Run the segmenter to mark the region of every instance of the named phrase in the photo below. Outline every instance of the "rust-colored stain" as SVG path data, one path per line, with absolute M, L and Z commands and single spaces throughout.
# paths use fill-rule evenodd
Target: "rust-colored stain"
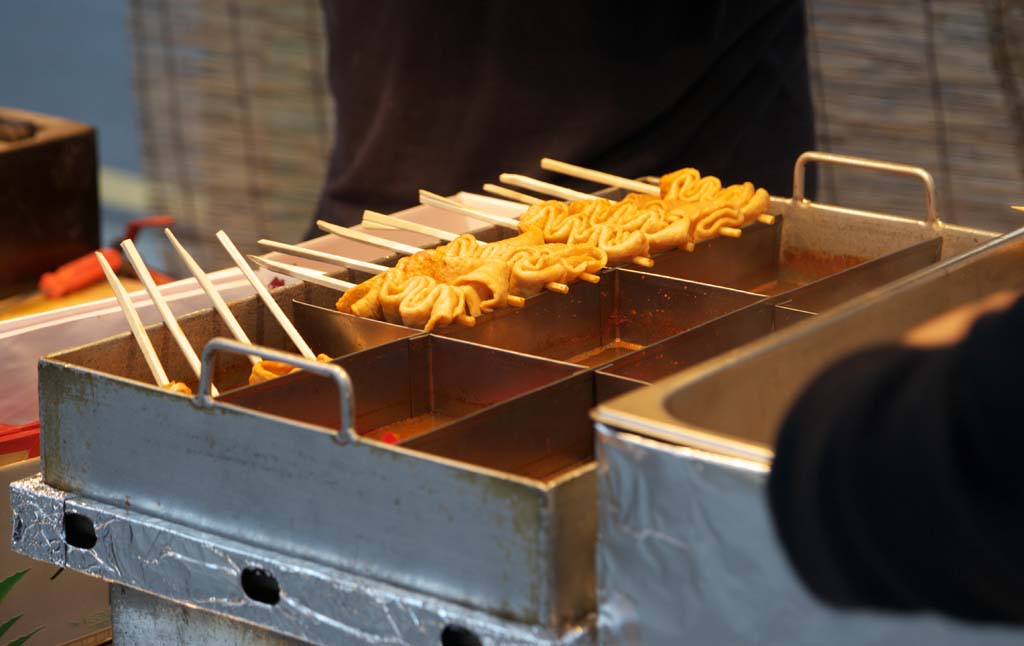
M 847 255 L 835 255 L 804 249 L 788 249 L 783 252 L 780 271 L 776 279 L 750 288 L 752 292 L 772 296 L 784 293 L 820 279 L 854 267 L 867 261 L 869 259 Z
M 782 263 L 782 273 L 803 279 L 808 282 L 845 270 L 866 262 L 867 258 L 845 255 L 834 255 L 806 249 L 788 249 L 783 252 Z

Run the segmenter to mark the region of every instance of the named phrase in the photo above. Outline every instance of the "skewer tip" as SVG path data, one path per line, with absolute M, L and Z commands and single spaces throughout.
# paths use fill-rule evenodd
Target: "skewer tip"
M 642 256 L 632 257 L 631 261 L 632 263 L 643 267 L 650 268 L 654 266 L 654 261 L 650 258 Z
M 579 278 L 584 281 L 596 284 L 600 282 L 601 279 L 599 275 L 588 272 L 584 272 L 580 274 Z
M 738 238 L 742 236 L 742 230 L 738 228 L 730 227 L 722 227 L 719 231 L 722 236 L 734 238 Z
M 549 282 L 544 287 L 550 291 L 562 294 L 568 294 L 569 290 L 569 286 L 567 284 L 558 282 Z
M 775 222 L 775 216 L 768 214 L 762 214 L 758 216 L 757 220 L 761 223 L 768 225 L 773 225 Z
M 525 298 L 515 295 L 509 295 L 506 297 L 506 301 L 509 306 L 517 308 L 521 308 L 525 306 Z

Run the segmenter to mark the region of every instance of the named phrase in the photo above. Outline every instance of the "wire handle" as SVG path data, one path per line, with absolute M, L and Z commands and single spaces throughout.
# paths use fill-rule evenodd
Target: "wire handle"
M 278 361 L 330 379 L 337 385 L 340 399 L 340 427 L 334 438 L 340 444 L 345 445 L 358 439 L 354 429 L 354 412 L 353 389 L 350 377 L 344 369 L 335 364 L 310 360 L 294 354 L 261 346 L 245 344 L 222 337 L 216 337 L 207 343 L 202 352 L 200 381 L 195 397 L 196 404 L 205 407 L 213 406 L 214 401 L 209 393 L 213 371 L 212 364 L 215 351 L 227 351 L 245 355 L 256 355 L 263 359 Z
M 933 227 L 941 224 L 938 212 L 935 185 L 932 175 L 923 168 L 915 166 L 823 152 L 815 151 L 808 151 L 801 154 L 796 161 L 794 167 L 792 199 L 796 202 L 805 202 L 805 170 L 808 162 L 826 163 L 874 170 L 919 178 L 924 183 L 927 215 L 926 222 Z

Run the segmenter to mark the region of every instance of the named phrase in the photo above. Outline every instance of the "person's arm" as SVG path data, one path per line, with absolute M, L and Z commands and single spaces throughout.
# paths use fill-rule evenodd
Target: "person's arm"
M 800 577 L 820 598 L 835 605 L 934 610 L 965 619 L 1024 622 L 1024 386 L 1024 299 L 1001 312 L 1016 296 L 1003 293 L 934 320 L 910 332 L 902 344 L 877 348 L 851 356 L 828 369 L 809 386 L 791 411 L 780 432 L 769 487 L 770 500 L 780 538 Z

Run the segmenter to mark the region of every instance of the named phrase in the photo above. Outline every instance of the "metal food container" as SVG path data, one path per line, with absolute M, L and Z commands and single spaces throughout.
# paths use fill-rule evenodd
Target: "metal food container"
M 594 413 L 598 431 L 600 522 L 598 552 L 599 642 L 661 644 L 687 634 L 697 643 L 838 644 L 926 642 L 932 644 L 974 643 L 1007 644 L 1019 641 L 1020 633 L 988 627 L 980 629 L 931 617 L 898 618 L 879 614 L 837 612 L 818 604 L 795 578 L 775 537 L 764 493 L 776 430 L 796 395 L 823 367 L 847 353 L 874 344 L 895 341 L 906 329 L 943 311 L 996 290 L 1024 285 L 1024 233 L 1024 229 L 984 244 L 960 256 L 891 283 L 823 314 L 721 355 L 599 406 Z M 636 377 L 639 367 L 619 365 L 619 372 Z
M 404 327 L 343 314 L 332 309 L 337 293 L 318 286 L 298 284 L 273 291 L 275 300 L 314 350 L 332 357 L 337 357 L 421 333 Z M 108 376 L 132 380 L 156 389 L 145 359 L 129 332 L 114 337 L 50 355 L 44 361 L 61 362 Z M 254 344 L 296 353 L 294 345 L 261 301 L 254 297 L 229 304 L 233 313 Z M 195 391 L 197 379 L 166 327 L 162 323 L 148 326 L 146 330 L 169 378 L 187 384 Z M 187 339 L 194 348 L 203 348 L 212 338 L 231 335 L 225 323 L 213 310 L 202 310 L 182 317 L 178 321 Z M 250 364 L 246 357 L 235 355 L 218 362 L 214 383 L 222 391 L 245 384 L 250 371 Z M 46 391 L 46 383 L 40 383 L 41 393 Z
M 650 346 L 601 368 L 600 373 L 640 382 L 651 383 L 665 377 L 763 337 L 816 314 L 762 302 L 724 316 Z
M 532 297 L 524 309 L 506 308 L 480 318 L 477 325 L 471 328 L 450 327 L 438 332 L 447 336 L 592 367 L 599 366 L 722 315 L 761 300 L 759 295 L 710 285 L 668 278 L 635 271 L 617 269 L 601 272 L 602 279 L 599 284 L 575 283 L 567 295 L 547 292 Z
M 208 310 L 182 320 L 187 334 L 203 351 L 204 377 L 192 399 L 150 387 L 145 364 L 126 336 L 47 357 L 40 364 L 43 475 L 12 486 L 16 549 L 36 558 L 91 573 L 131 589 L 122 599 L 125 612 L 226 618 L 270 635 L 312 643 L 431 644 L 464 630 L 484 644 L 673 643 L 686 634 L 696 643 L 801 643 L 803 621 L 783 621 L 785 613 L 822 612 L 789 602 L 800 594 L 771 540 L 760 490 L 771 459 L 771 434 L 784 406 L 810 374 L 830 358 L 968 298 L 988 269 L 948 290 L 953 274 L 1011 247 L 1011 238 L 938 222 L 930 176 L 907 167 L 808 153 L 796 164 L 794 198 L 771 200 L 777 223 L 747 227 L 741 239 L 717 239 L 655 257 L 655 267 L 605 270 L 600 284 L 574 284 L 567 296 L 547 292 L 527 299 L 526 307 L 481 316 L 473 328 L 449 327 L 434 334 L 328 312 L 338 294 L 306 287 L 275 292 L 315 348 L 340 358 L 327 365 L 294 359 L 289 342 L 254 298 L 233 305 L 268 357 L 295 362 L 303 372 L 230 391 L 248 369 L 243 346 L 210 338 L 227 333 Z M 922 221 L 811 203 L 802 197 L 803 168 L 810 161 L 832 161 L 913 174 L 924 179 L 929 217 Z M 189 376 L 161 325 L 150 332 L 174 379 Z M 597 455 L 588 412 L 597 404 Z M 211 380 L 225 393 L 216 399 L 206 395 Z M 425 218 L 421 206 L 397 217 Z

